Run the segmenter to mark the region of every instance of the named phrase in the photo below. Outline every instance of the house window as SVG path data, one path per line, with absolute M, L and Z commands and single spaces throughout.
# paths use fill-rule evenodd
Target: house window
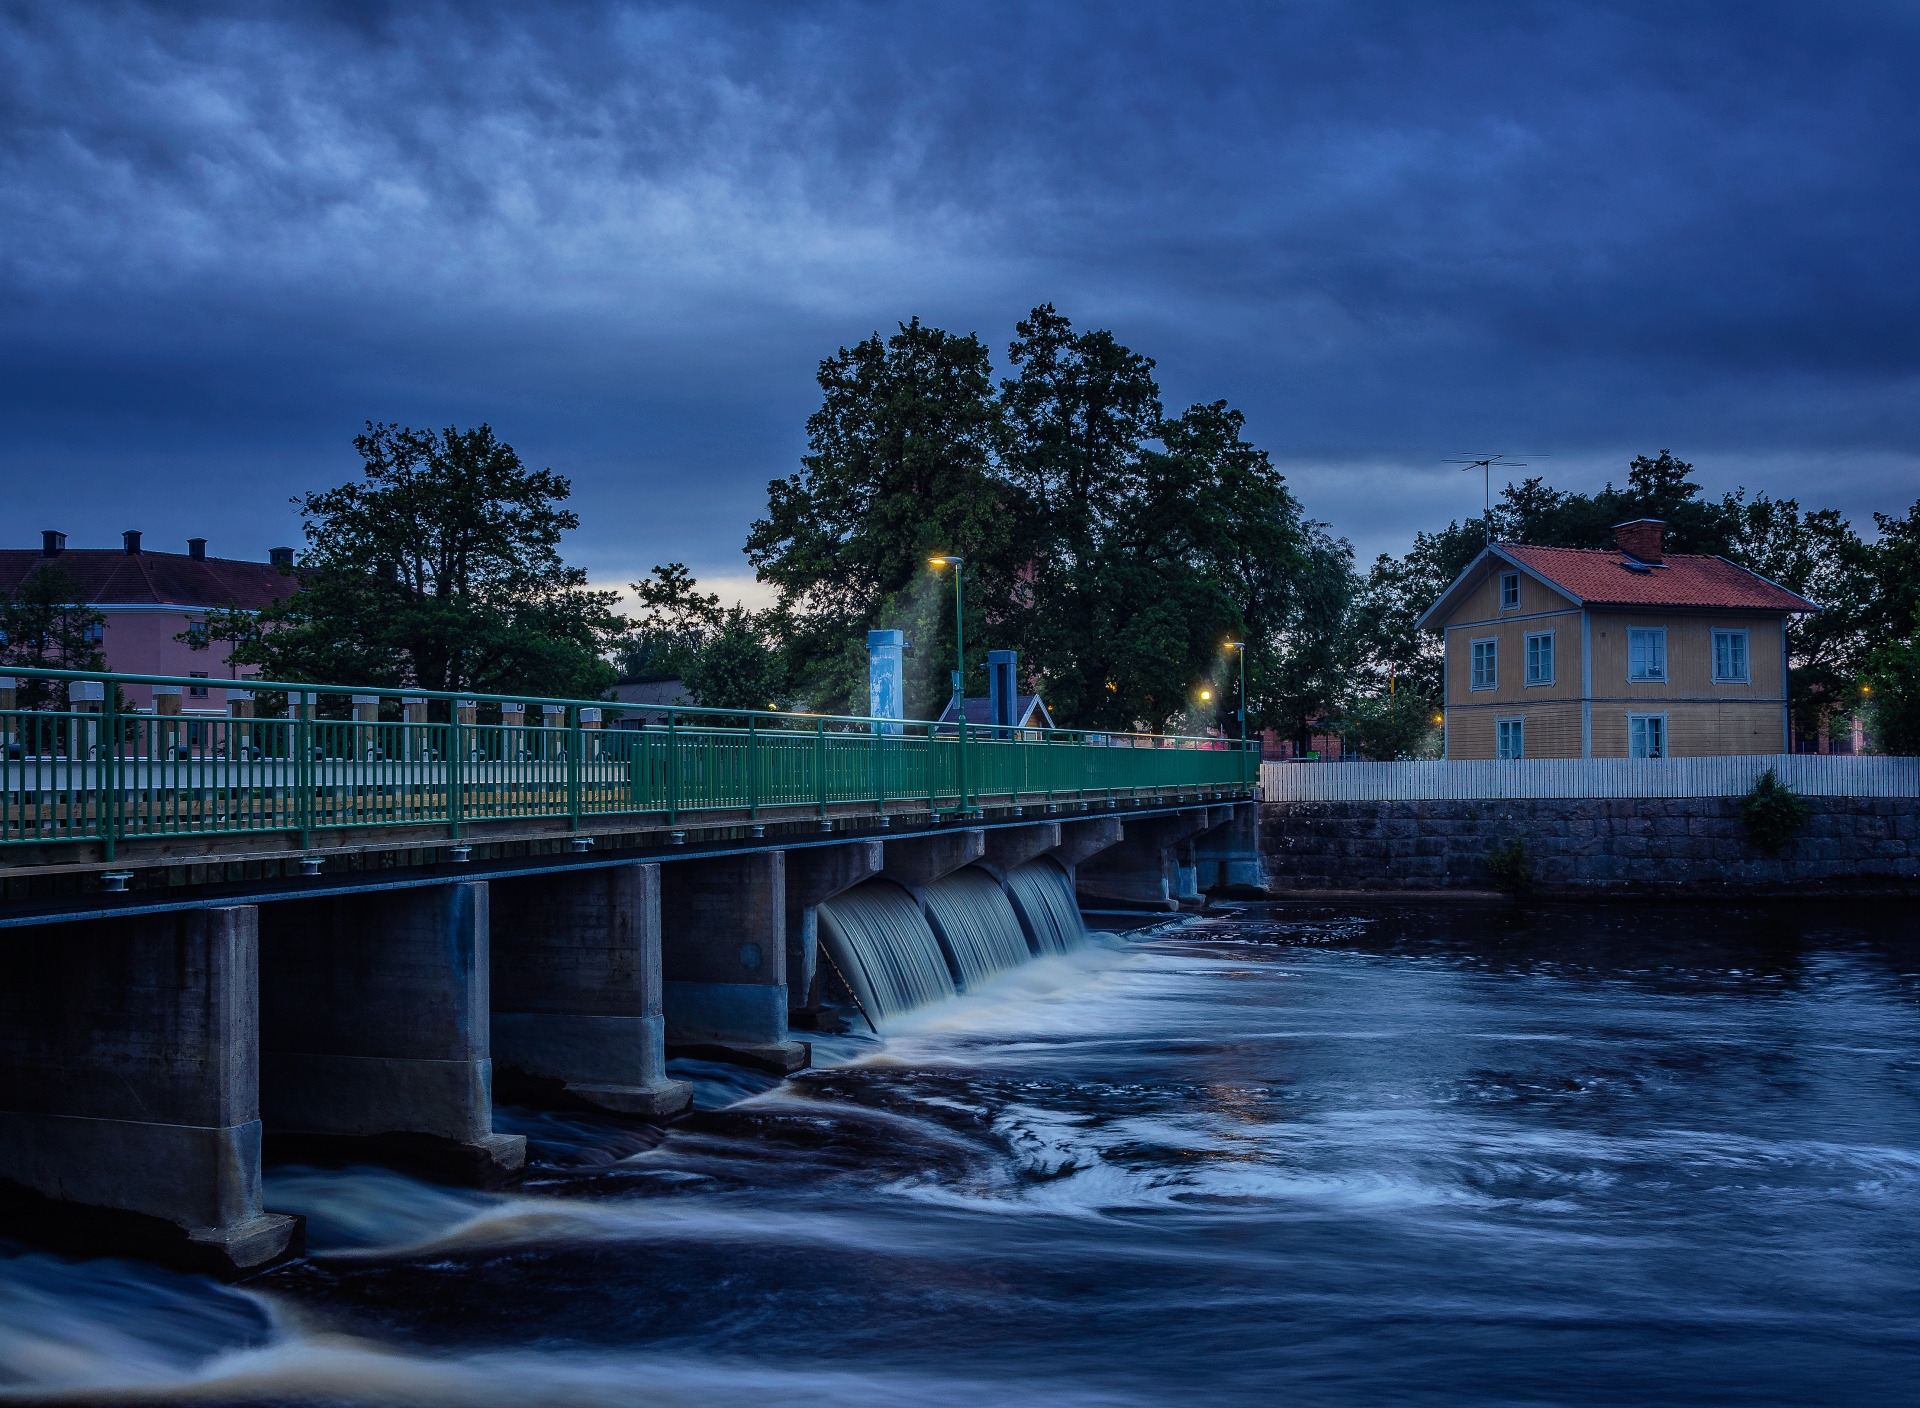
M 1660 758 L 1668 756 L 1667 745 L 1667 722 L 1665 714 L 1651 714 L 1645 715 L 1629 714 L 1630 744 L 1629 753 L 1632 758 Z
M 1526 682 L 1529 685 L 1554 683 L 1554 635 L 1551 631 L 1546 633 L 1529 634 L 1526 638 Z
M 189 697 L 202 698 L 208 697 L 208 688 L 204 685 L 189 686 Z M 190 678 L 203 679 L 209 678 L 207 672 L 191 672 Z
M 1509 572 L 1501 575 L 1500 581 L 1501 603 L 1501 610 L 1511 610 L 1518 609 L 1520 602 L 1520 575 L 1516 572 Z
M 1665 628 L 1629 629 L 1629 679 L 1633 681 L 1662 681 L 1667 680 L 1665 640 Z
M 1745 630 L 1714 630 L 1713 635 L 1713 677 L 1715 682 L 1749 682 L 1749 633 Z
M 1496 754 L 1498 758 L 1517 760 L 1524 757 L 1524 720 L 1519 717 L 1496 719 Z
M 1495 689 L 1497 682 L 1497 639 L 1481 639 L 1471 641 L 1471 689 Z

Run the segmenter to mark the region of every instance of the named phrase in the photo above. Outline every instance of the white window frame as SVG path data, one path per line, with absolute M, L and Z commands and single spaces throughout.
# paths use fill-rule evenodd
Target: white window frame
M 1711 678 L 1714 683 L 1751 684 L 1752 662 L 1750 630 L 1739 628 L 1714 628 L 1711 633 Z M 1719 645 L 1722 638 L 1740 637 L 1742 641 L 1741 648 L 1742 663 L 1745 667 L 1743 673 L 1722 675 L 1719 670 Z
M 1671 671 L 1668 667 L 1667 628 L 1628 627 L 1628 681 L 1632 683 L 1669 683 Z M 1635 674 L 1633 660 L 1634 636 L 1644 634 L 1656 637 L 1660 663 L 1660 674 Z
M 1498 688 L 1498 637 L 1470 638 L 1469 647 L 1469 691 L 1494 690 Z M 1483 684 L 1479 682 L 1478 660 L 1479 652 L 1478 648 L 1483 645 L 1491 647 L 1490 654 L 1492 667 L 1489 681 Z
M 1526 633 L 1523 645 L 1523 657 L 1524 683 L 1528 686 L 1554 685 L 1557 669 L 1557 649 L 1554 630 L 1547 631 Z M 1534 678 L 1533 642 L 1541 640 L 1546 641 L 1547 670 L 1540 678 Z
M 1627 750 L 1629 758 L 1663 758 L 1671 756 L 1671 741 L 1667 714 L 1663 712 L 1655 713 L 1636 713 L 1628 713 L 1628 731 Z M 1636 724 L 1652 724 L 1657 726 L 1659 734 L 1659 753 L 1643 753 L 1635 752 L 1634 732 Z
M 1525 760 L 1524 727 L 1524 715 L 1516 716 L 1497 716 L 1495 720 L 1496 734 L 1495 756 L 1497 760 Z M 1503 752 L 1503 731 L 1511 727 L 1519 744 L 1518 750 L 1511 753 Z
M 1499 583 L 1500 595 L 1500 609 L 1504 611 L 1520 610 L 1520 573 L 1516 571 L 1500 573 Z M 1512 596 L 1510 602 L 1508 598 L 1508 586 L 1511 584 Z

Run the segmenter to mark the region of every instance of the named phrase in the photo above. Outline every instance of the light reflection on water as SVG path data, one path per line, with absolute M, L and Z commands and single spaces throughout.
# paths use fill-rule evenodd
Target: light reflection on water
M 1399 1403 L 1860 1403 L 1908 1395 L 1920 1307 L 1920 983 L 1906 915 L 1862 906 L 1582 910 L 1439 903 L 1427 908 L 1282 906 L 1034 964 L 959 1002 L 815 1048 L 823 1067 L 786 1082 L 697 1063 L 674 1063 L 698 1087 L 697 1112 L 665 1134 L 589 1116 L 502 1110 L 499 1125 L 528 1135 L 538 1166 L 525 1187 L 502 1195 L 441 1188 L 375 1169 L 273 1171 L 269 1205 L 307 1213 L 318 1258 L 236 1289 L 107 1261 L 76 1265 L 31 1253 L 0 1264 L 0 1384 L 135 1401 L 498 1403 Z

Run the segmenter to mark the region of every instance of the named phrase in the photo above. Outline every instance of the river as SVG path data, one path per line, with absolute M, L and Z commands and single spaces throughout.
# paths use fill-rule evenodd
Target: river
M 786 1082 L 680 1063 L 699 1083 L 700 1111 L 664 1134 L 593 1118 L 501 1109 L 499 1127 L 529 1134 L 536 1168 L 510 1195 L 446 1189 L 371 1168 L 270 1170 L 268 1206 L 309 1214 L 313 1258 L 233 1288 L 118 1261 L 73 1262 L 11 1246 L 0 1261 L 0 1396 L 94 1402 L 586 1405 L 1883 1404 L 1920 1398 L 1920 949 L 1910 906 L 1533 907 L 1438 901 L 1424 906 L 1273 904 L 1034 962 L 973 995 L 895 1023 L 882 1040 L 827 1039 L 816 1069 Z

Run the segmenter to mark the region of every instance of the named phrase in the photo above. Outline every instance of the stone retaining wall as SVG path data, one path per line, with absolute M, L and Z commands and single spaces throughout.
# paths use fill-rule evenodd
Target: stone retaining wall
M 1266 803 L 1260 807 L 1260 844 L 1271 890 L 1496 888 L 1485 861 L 1489 850 L 1517 837 L 1524 841 L 1536 890 L 1589 892 L 1604 889 L 1667 891 L 1727 887 L 1759 890 L 1920 888 L 1920 806 L 1912 799 L 1808 797 L 1811 819 L 1779 857 L 1769 856 L 1747 840 L 1736 797 L 1680 799 Z

